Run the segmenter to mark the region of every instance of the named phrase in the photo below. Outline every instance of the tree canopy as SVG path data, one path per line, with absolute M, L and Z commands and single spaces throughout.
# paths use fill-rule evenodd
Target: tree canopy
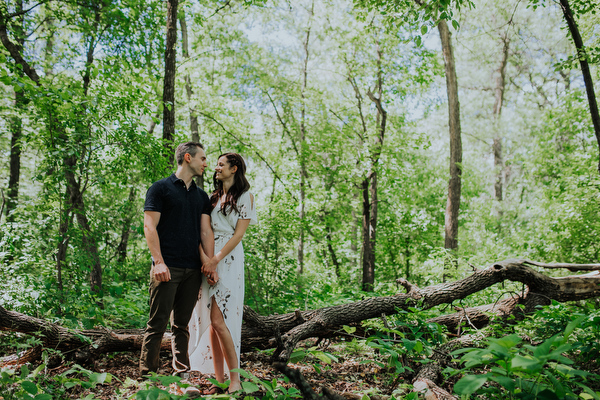
M 397 293 L 400 278 L 423 287 L 464 278 L 476 266 L 514 257 L 550 262 L 596 264 L 600 258 L 599 174 L 600 125 L 596 123 L 600 70 L 599 4 L 593 0 L 546 1 L 444 0 L 157 1 L 45 1 L 7 0 L 0 2 L 0 129 L 2 208 L 0 214 L 0 307 L 51 320 L 73 329 L 144 327 L 147 315 L 147 281 L 150 259 L 144 238 L 142 211 L 146 188 L 172 170 L 173 144 L 194 139 L 205 145 L 210 168 L 222 152 L 239 152 L 245 159 L 261 222 L 243 237 L 246 254 L 246 305 L 263 316 L 336 305 Z M 441 34 L 442 22 L 452 43 L 462 158 L 452 157 L 447 64 Z M 447 243 L 449 185 L 455 174 L 462 182 L 456 200 L 454 246 Z M 511 290 L 489 289 L 470 301 L 469 307 L 491 303 Z M 212 172 L 209 168 L 201 183 L 207 192 L 212 190 Z M 167 53 L 173 75 L 165 74 Z

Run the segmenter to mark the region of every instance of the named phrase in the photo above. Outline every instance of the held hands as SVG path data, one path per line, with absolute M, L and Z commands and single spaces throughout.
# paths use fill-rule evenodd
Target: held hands
M 170 272 L 167 266 L 164 262 L 160 261 L 156 263 L 155 263 L 152 268 L 152 272 L 155 279 L 160 282 L 167 282 L 171 280 Z
M 208 256 L 202 266 L 202 272 L 207 278 L 208 284 L 212 285 L 216 284 L 219 279 L 217 268 L 218 261 L 216 256 L 214 256 L 208 260 Z

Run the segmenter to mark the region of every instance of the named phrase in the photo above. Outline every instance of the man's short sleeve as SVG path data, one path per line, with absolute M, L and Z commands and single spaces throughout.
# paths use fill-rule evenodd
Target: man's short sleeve
M 162 186 L 159 182 L 155 182 L 147 191 L 146 196 L 144 207 L 144 211 L 153 211 L 162 212 L 163 206 L 163 199 L 161 187 Z
M 212 211 L 212 206 L 211 208 L 210 200 L 207 194 L 204 190 L 200 190 L 200 194 L 204 205 L 202 208 L 202 214 L 205 214 L 210 215 Z

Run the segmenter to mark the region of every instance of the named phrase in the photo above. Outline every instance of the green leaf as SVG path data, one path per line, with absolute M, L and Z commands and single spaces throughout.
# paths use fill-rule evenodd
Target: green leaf
M 426 25 L 422 25 L 421 28 L 421 34 L 424 35 L 428 32 L 428 26 Z
M 588 318 L 587 316 L 582 316 L 578 318 L 577 319 L 570 322 L 565 329 L 563 338 L 562 343 L 566 343 L 568 339 L 568 338 L 574 330 L 576 328 L 581 325 L 582 322 Z
M 30 381 L 24 381 L 20 383 L 22 384 L 21 385 L 25 391 L 33 395 L 37 394 L 38 392 L 38 390 L 37 385 Z
M 290 356 L 289 362 L 292 363 L 296 363 L 301 361 L 305 358 L 306 354 L 306 353 L 304 350 L 300 349 L 292 352 L 292 353 Z
M 109 383 L 110 381 L 110 377 L 107 382 L 107 379 L 108 375 L 105 371 L 104 373 L 95 373 L 91 374 L 90 379 L 90 381 L 101 384 L 106 382 Z
M 543 400 L 559 400 L 562 399 L 558 397 L 555 393 L 548 389 L 545 389 L 538 393 L 536 399 Z
M 50 394 L 42 393 L 43 394 L 39 394 L 34 397 L 34 400 L 52 400 L 52 396 Z
M 525 357 L 520 355 L 516 355 L 511 362 L 511 367 L 514 369 L 520 369 L 530 373 L 537 372 L 541 370 L 544 364 L 545 363 L 538 359 Z
M 21 371 L 21 379 L 24 379 L 28 376 L 29 372 L 29 368 L 25 365 L 24 364 L 21 368 L 20 373 Z
M 508 391 L 510 392 L 514 392 L 515 388 L 515 384 L 514 380 L 505 376 L 492 375 L 488 378 L 491 380 L 498 383 Z
M 240 384 L 242 384 L 242 388 L 244 392 L 248 394 L 256 392 L 260 390 L 258 386 L 254 383 L 252 382 L 244 381 Z
M 343 328 L 346 333 L 351 334 L 352 334 L 356 332 L 356 327 L 352 327 L 345 325 L 343 325 Z
M 454 391 L 459 394 L 469 396 L 480 388 L 488 379 L 487 375 L 467 375 L 460 379 L 454 386 Z

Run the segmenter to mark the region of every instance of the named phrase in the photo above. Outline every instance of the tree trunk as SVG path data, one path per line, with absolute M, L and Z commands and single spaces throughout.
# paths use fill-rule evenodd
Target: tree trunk
M 493 108 L 494 130 L 493 148 L 496 177 L 494 187 L 496 200 L 501 202 L 503 199 L 504 165 L 502 153 L 502 138 L 500 126 L 500 119 L 502 110 L 505 87 L 506 65 L 507 67 L 510 40 L 505 33 L 501 38 L 503 43 L 503 49 L 501 62 L 499 68 L 494 72 L 495 94 L 495 99 Z M 501 217 L 501 212 L 498 213 Z
M 377 189 L 378 178 L 377 166 L 382 151 L 386 128 L 387 118 L 387 111 L 382 107 L 383 82 L 382 59 L 382 52 L 378 42 L 377 45 L 377 93 L 373 94 L 369 89 L 366 94 L 375 105 L 377 110 L 376 121 L 376 133 L 375 140 L 371 150 L 370 158 L 371 170 L 367 178 L 363 183 L 363 275 L 362 290 L 370 292 L 374 290 L 375 275 L 377 219 L 378 204 Z
M 178 0 L 167 0 L 167 7 L 166 36 L 166 45 L 164 59 L 165 65 L 163 91 L 163 128 L 164 156 L 167 161 L 168 169 L 172 168 L 174 161 L 174 142 L 173 144 L 175 129 L 175 86 L 176 64 L 177 21 Z
M 46 42 L 44 48 L 44 72 L 47 77 L 51 76 L 53 73 L 54 59 L 53 61 L 54 39 L 54 31 L 53 27 L 54 21 L 52 17 L 46 17 L 44 24 L 44 30 L 46 34 L 45 38 Z M 47 7 L 49 6 L 47 3 Z
M 117 258 L 117 263 L 121 265 L 125 263 L 127 255 L 127 251 L 129 235 L 131 231 L 131 224 L 135 214 L 134 211 L 136 193 L 135 186 L 130 187 L 130 191 L 128 199 L 124 209 L 125 215 L 122 226 L 121 234 L 121 238 L 116 252 Z
M 311 26 L 309 21 L 309 26 L 306 33 L 306 37 L 304 43 L 304 54 L 305 56 L 302 70 L 303 78 L 301 93 L 300 139 L 299 157 L 300 171 L 300 209 L 299 214 L 300 226 L 300 230 L 298 248 L 298 261 L 297 272 L 300 276 L 304 271 L 305 232 L 305 215 L 306 181 L 308 177 L 307 169 L 306 165 L 307 161 L 307 147 L 306 116 L 306 93 L 308 78 L 309 43 L 310 42 Z M 314 1 L 310 11 L 311 22 L 314 9 Z
M 591 116 L 595 134 L 598 144 L 600 154 L 600 117 L 594 89 L 592 77 L 589 66 L 587 53 L 580 33 L 569 4 L 569 0 L 560 0 L 561 7 L 570 32 L 577 50 L 577 56 L 580 63 L 586 89 Z M 600 172 L 600 159 L 599 157 L 598 171 Z
M 332 243 L 331 228 L 328 228 L 328 232 L 326 235 L 326 239 L 328 251 L 330 255 L 331 260 L 334 266 L 336 276 L 338 279 L 342 277 L 341 266 L 338 260 L 334 249 Z
M 370 180 L 368 176 L 362 183 L 363 204 L 362 221 L 362 290 L 370 292 L 373 291 L 374 279 L 374 263 L 375 259 L 373 246 L 371 245 L 370 234 L 370 223 L 372 219 L 370 215 L 371 209 L 370 193 L 369 189 L 370 185 Z
M 188 104 L 191 141 L 196 142 L 200 142 L 198 117 L 194 106 L 192 106 L 193 96 L 193 91 L 191 83 L 191 79 L 189 73 L 186 73 L 185 78 L 185 83 L 186 95 Z M 185 15 L 182 14 L 179 19 L 182 35 L 182 55 L 184 59 L 189 59 L 189 46 L 187 25 Z M 204 187 L 204 175 L 195 178 L 196 185 L 203 189 Z
M 445 69 L 447 88 L 449 115 L 450 153 L 450 177 L 448 187 L 448 193 L 445 217 L 445 248 L 454 251 L 458 248 L 458 216 L 460 207 L 461 185 L 462 161 L 462 152 L 460 118 L 460 108 L 458 94 L 458 89 L 453 50 L 451 40 L 451 34 L 445 20 L 441 20 L 438 24 L 445 64 Z
M 344 336 L 342 325 L 352 325 L 367 319 L 378 318 L 383 314 L 392 315 L 402 310 L 407 311 L 417 306 L 423 311 L 443 304 L 450 304 L 506 280 L 522 283 L 528 287 L 524 292 L 490 305 L 461 309 L 456 313 L 429 320 L 457 329 L 460 318 L 464 322 L 470 321 L 477 327 L 484 327 L 487 323 L 479 317 L 489 312 L 508 317 L 511 313 L 534 312 L 537 306 L 547 304 L 554 300 L 562 302 L 583 300 L 600 297 L 600 264 L 566 264 L 556 265 L 539 263 L 521 259 L 511 259 L 494 263 L 483 269 L 478 269 L 471 275 L 458 281 L 419 288 L 402 279 L 398 281 L 408 293 L 390 296 L 369 298 L 356 302 L 306 311 L 300 311 L 279 315 L 261 316 L 248 307 L 244 308 L 244 323 L 242 327 L 242 352 L 276 347 L 279 342 L 281 348 L 275 353 L 276 359 L 286 360 L 298 341 L 311 337 Z M 93 355 L 108 351 L 134 351 L 140 348 L 143 329 L 114 331 L 98 330 L 78 331 L 68 330 L 50 322 L 7 310 L 0 306 L 0 329 L 38 335 L 44 346 L 63 351 L 80 347 Z M 575 270 L 594 271 L 587 274 L 552 278 L 534 270 L 531 266 Z M 163 345 L 168 347 L 169 335 L 163 340 Z M 515 306 L 524 303 L 524 308 Z
M 500 315 L 505 318 L 512 316 L 522 317 L 524 313 L 534 312 L 539 306 L 550 304 L 553 300 L 564 302 L 600 297 L 600 264 L 546 264 L 514 259 L 495 263 L 484 269 L 477 270 L 470 276 L 455 282 L 436 285 L 421 289 L 402 279 L 398 280 L 408 293 L 384 297 L 375 297 L 356 302 L 307 311 L 302 311 L 281 315 L 261 316 L 248 307 L 244 309 L 244 323 L 242 327 L 242 352 L 277 347 L 272 359 L 274 367 L 288 376 L 302 390 L 304 398 L 315 398 L 316 394 L 300 373 L 290 369 L 286 365 L 292 352 L 300 340 L 315 337 L 333 337 L 346 335 L 341 326 L 356 324 L 364 320 L 397 313 L 401 310 L 409 312 L 414 307 L 424 310 L 444 304 L 449 304 L 507 280 L 523 283 L 527 288 L 520 294 L 514 293 L 508 298 L 489 305 L 460 310 L 455 314 L 435 318 L 428 321 L 456 327 L 465 322 L 475 326 L 485 326 L 489 321 L 489 313 Z M 88 362 L 101 353 L 120 351 L 136 351 L 140 349 L 143 330 L 96 330 L 74 331 L 43 320 L 7 310 L 0 306 L 0 330 L 27 333 L 37 336 L 44 347 L 62 351 L 68 358 L 80 363 Z M 416 391 L 427 390 L 431 399 L 438 398 L 451 399 L 433 383 L 441 374 L 442 366 L 450 361 L 450 352 L 464 346 L 473 347 L 475 339 L 480 343 L 486 336 L 480 332 L 476 335 L 467 335 L 447 343 L 435 351 L 430 363 L 418 365 L 413 387 Z M 593 271 L 588 274 L 555 278 L 551 278 L 534 270 L 531 266 Z M 15 359 L 10 364 L 24 363 L 42 355 L 41 348 Z M 162 342 L 162 348 L 166 350 L 170 347 L 170 335 L 166 334 Z M 325 398 L 339 398 L 335 393 L 324 390 Z
M 18 197 L 20 177 L 21 159 L 22 121 L 21 116 L 21 112 L 24 108 L 25 102 L 25 93 L 21 90 L 15 91 L 14 96 L 15 115 L 11 119 L 9 123 L 9 127 L 11 134 L 10 161 L 9 169 L 10 167 L 6 204 L 6 209 L 7 221 L 14 222 L 14 217 L 12 214 L 18 203 Z M 24 15 L 21 15 L 15 18 L 14 29 L 14 34 L 16 41 L 17 51 L 22 54 L 25 37 L 23 29 Z M 23 0 L 17 0 L 15 6 L 15 11 L 18 13 L 23 11 Z M 25 76 L 21 70 L 16 71 L 21 77 Z

